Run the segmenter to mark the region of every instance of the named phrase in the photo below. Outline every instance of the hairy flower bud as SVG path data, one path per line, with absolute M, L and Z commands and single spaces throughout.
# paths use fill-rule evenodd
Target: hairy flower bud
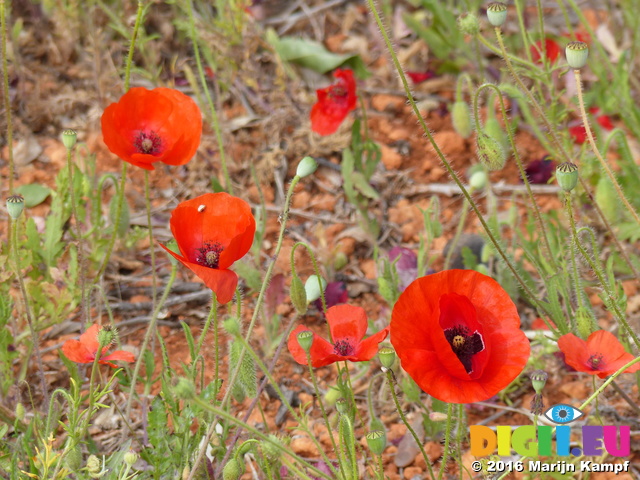
M 476 142 L 477 148 L 476 154 L 481 163 L 490 171 L 494 171 L 502 169 L 506 162 L 506 154 L 500 142 L 483 132 L 477 132 Z
M 473 130 L 473 126 L 471 120 L 471 115 L 469 107 L 467 103 L 463 101 L 455 101 L 451 109 L 451 118 L 454 129 L 458 134 L 464 138 L 468 138 L 471 134 Z
M 244 468 L 237 459 L 231 458 L 224 467 L 222 472 L 223 480 L 238 480 L 244 472 Z
M 499 2 L 491 2 L 487 7 L 487 17 L 490 23 L 495 27 L 499 27 L 503 25 L 506 20 L 507 14 L 507 7 L 505 3 Z
M 290 295 L 291 301 L 295 308 L 297 312 L 301 315 L 305 314 L 307 310 L 308 304 L 307 295 L 303 284 L 299 276 L 295 272 L 292 277 L 290 289 Z
M 296 171 L 296 175 L 303 178 L 315 172 L 318 167 L 317 163 L 311 156 L 306 156 L 299 163 Z
M 458 23 L 458 27 L 462 33 L 469 35 L 475 35 L 479 32 L 480 28 L 478 17 L 472 13 L 468 12 L 458 17 L 457 21 Z
M 565 51 L 567 62 L 572 69 L 580 69 L 585 66 L 588 58 L 589 50 L 588 46 L 585 42 L 577 41 L 573 41 L 566 45 Z
M 564 162 L 556 167 L 556 179 L 561 188 L 566 192 L 569 192 L 573 190 L 577 184 L 579 177 L 578 171 L 578 167 L 576 164 L 569 162 Z
M 184 377 L 178 377 L 174 384 L 173 393 L 180 399 L 188 400 L 194 398 L 196 395 L 196 391 L 194 383 L 190 380 Z
M 321 294 L 326 289 L 327 283 L 325 279 L 316 275 L 312 275 L 307 278 L 304 288 L 306 293 L 307 302 L 312 302 L 320 298 Z

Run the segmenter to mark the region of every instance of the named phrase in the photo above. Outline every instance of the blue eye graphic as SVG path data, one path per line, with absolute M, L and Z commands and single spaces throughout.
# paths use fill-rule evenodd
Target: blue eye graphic
M 555 423 L 560 424 L 567 424 L 572 422 L 584 415 L 580 410 L 569 405 L 563 404 L 558 404 L 549 408 L 544 414 L 546 418 Z

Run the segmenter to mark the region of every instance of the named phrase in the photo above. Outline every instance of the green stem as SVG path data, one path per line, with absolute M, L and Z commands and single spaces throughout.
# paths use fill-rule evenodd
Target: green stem
M 377 473 L 378 477 L 378 480 L 384 480 L 384 471 L 383 460 L 382 455 L 377 455 L 377 460 L 378 469 Z
M 628 200 L 624 194 L 612 171 L 600 153 L 595 141 L 588 119 L 585 107 L 582 89 L 581 73 L 579 69 L 574 69 L 578 101 L 581 115 L 589 143 L 602 168 L 613 185 L 619 197 L 636 222 L 640 225 L 640 217 Z
M 125 68 L 124 89 L 125 93 L 129 90 L 130 86 L 130 80 L 131 68 L 133 61 L 133 57 L 135 49 L 135 45 L 138 34 L 143 16 L 143 4 L 142 0 L 138 0 L 137 10 L 136 14 L 136 18 L 132 35 L 130 42 L 129 47 Z
M 219 376 L 219 343 L 218 338 L 219 330 L 217 309 L 218 311 L 218 304 L 216 294 L 212 290 L 212 302 L 211 307 L 198 341 L 194 359 L 199 356 L 204 341 L 213 320 L 214 340 L 214 384 L 217 390 L 217 384 Z
M 403 412 L 397 396 L 395 390 L 393 375 L 392 370 L 387 369 L 386 374 L 389 387 L 396 409 L 402 421 L 410 432 L 422 454 L 429 472 L 429 476 L 433 479 L 436 478 L 433 471 L 430 460 L 422 444 L 422 442 L 409 422 Z
M 453 423 L 453 404 L 448 402 L 447 411 L 447 418 L 445 434 L 445 441 L 443 449 L 443 455 L 440 468 L 438 475 L 438 480 L 441 480 L 447 465 L 449 453 L 449 448 L 451 440 L 451 436 Z
M 423 117 L 420 112 L 414 99 L 407 81 L 406 77 L 393 48 L 393 46 L 385 30 L 375 5 L 374 0 L 367 0 L 371 11 L 375 19 L 388 50 L 394 65 L 398 73 L 406 93 L 410 105 L 423 131 L 427 137 L 438 157 L 449 174 L 469 203 L 494 247 L 509 269 L 520 286 L 532 303 L 534 303 L 539 311 L 550 317 L 551 315 L 547 309 L 537 298 L 534 293 L 525 282 L 506 253 L 501 244 L 490 228 L 481 212 L 450 163 L 445 157 L 435 140 Z
M 210 92 L 206 79 L 200 56 L 197 33 L 195 26 L 195 17 L 194 19 L 192 0 L 187 1 L 189 17 L 189 34 L 193 43 L 194 55 L 202 88 L 205 94 L 211 117 L 211 124 L 214 130 L 219 149 L 220 159 L 226 186 L 227 192 L 233 195 L 233 188 L 227 166 L 226 156 L 225 152 L 223 139 L 218 117 Z
M 152 219 L 151 212 L 150 189 L 150 184 L 149 171 L 144 169 L 144 179 L 145 201 L 147 220 L 151 262 L 152 280 L 152 310 L 154 310 L 157 296 L 156 260 Z
M 6 17 L 6 9 L 5 0 L 0 0 L 0 33 L 1 37 L 0 41 L 2 53 L 3 87 L 4 112 L 6 117 L 7 127 L 7 145 L 9 169 L 8 178 L 9 186 L 8 191 L 11 196 L 13 194 L 15 170 L 15 164 L 13 154 L 13 135 L 12 112 L 9 85 L 9 75 L 7 55 L 7 40 Z
M 570 223 L 571 233 L 571 241 L 572 245 L 571 252 L 571 260 L 573 276 L 573 281 L 579 310 L 584 308 L 584 293 L 581 287 L 581 281 L 578 269 L 576 256 L 579 240 L 576 234 L 576 225 L 572 207 L 571 192 L 565 192 L 565 203 L 566 213 Z M 571 327 L 574 332 L 576 327 L 575 322 L 573 319 Z

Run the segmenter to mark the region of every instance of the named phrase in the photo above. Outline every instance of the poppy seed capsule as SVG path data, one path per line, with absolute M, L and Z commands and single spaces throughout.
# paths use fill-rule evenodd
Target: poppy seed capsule
M 72 129 L 65 129 L 61 135 L 61 139 L 63 144 L 67 150 L 71 150 L 75 146 L 77 139 L 77 132 Z
M 472 134 L 473 128 L 471 121 L 471 116 L 469 107 L 467 103 L 463 101 L 455 101 L 451 110 L 451 118 L 454 129 L 458 134 L 464 138 L 467 138 Z
M 295 308 L 298 313 L 302 315 L 306 313 L 308 305 L 307 295 L 303 284 L 301 280 L 297 274 L 294 274 L 291 281 L 290 291 L 290 295 L 291 301 Z
M 576 70 L 580 69 L 585 66 L 588 58 L 589 50 L 588 46 L 585 42 L 577 41 L 573 41 L 566 46 L 565 51 L 567 62 L 572 69 Z
M 478 132 L 476 139 L 476 143 L 477 149 L 476 154 L 481 163 L 490 171 L 496 171 L 502 169 L 506 162 L 506 154 L 500 142 L 483 132 Z
M 379 358 L 381 363 L 385 368 L 390 369 L 393 365 L 395 361 L 395 356 L 396 358 L 395 351 L 391 348 L 385 347 L 380 349 L 378 353 Z
M 13 220 L 17 220 L 20 216 L 24 208 L 24 198 L 20 195 L 13 195 L 8 197 L 6 201 L 6 207 L 9 214 Z
M 576 164 L 569 162 L 564 162 L 556 167 L 556 179 L 561 188 L 566 192 L 569 192 L 573 190 L 577 184 L 579 176 L 578 171 L 578 167 Z
M 367 433 L 366 438 L 367 443 L 369 448 L 374 454 L 378 455 L 382 454 L 386 447 L 386 435 L 384 431 L 378 430 Z
M 505 3 L 499 2 L 491 2 L 487 7 L 487 17 L 490 23 L 495 27 L 499 27 L 503 25 L 506 20 L 507 14 L 507 7 Z
M 306 352 L 310 351 L 313 343 L 314 337 L 313 332 L 307 330 L 301 332 L 297 335 L 297 339 L 302 349 Z
M 548 378 L 548 374 L 542 370 L 536 370 L 531 373 L 530 378 L 534 389 L 537 394 L 540 394 L 545 385 Z

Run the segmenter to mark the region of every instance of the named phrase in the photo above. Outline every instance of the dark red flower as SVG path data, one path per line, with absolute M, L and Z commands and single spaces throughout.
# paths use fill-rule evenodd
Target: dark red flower
M 228 268 L 248 252 L 253 242 L 256 225 L 250 206 L 244 201 L 223 192 L 205 194 L 190 200 L 182 202 L 173 210 L 170 221 L 171 230 L 181 253 L 177 254 L 162 245 L 165 250 L 196 274 L 216 294 L 218 302 L 222 304 L 228 303 L 233 297 L 238 280 L 237 275 Z
M 418 84 L 423 82 L 434 77 L 435 77 L 435 73 L 431 70 L 421 71 L 406 71 L 406 73 L 410 78 L 414 84 Z
M 542 64 L 543 54 L 548 59 L 551 64 L 555 63 L 561 52 L 560 46 L 553 40 L 546 38 L 544 42 L 538 41 L 531 45 L 530 50 L 533 62 L 538 64 Z
M 573 138 L 575 143 L 582 145 L 586 142 L 587 138 L 587 134 L 584 125 L 581 124 L 568 128 L 570 134 Z
M 573 334 L 566 334 L 558 339 L 558 346 L 565 356 L 565 362 L 576 370 L 604 378 L 614 373 L 635 358 L 631 353 L 626 352 L 619 340 L 611 333 L 605 330 L 598 330 L 590 335 L 586 342 Z M 640 370 L 640 364 L 636 364 L 623 371 L 628 374 Z
M 336 83 L 326 88 L 316 90 L 318 100 L 312 107 L 310 115 L 312 127 L 313 131 L 321 135 L 328 135 L 334 133 L 346 117 L 348 113 L 356 108 L 357 99 L 356 92 L 356 83 L 351 70 L 347 69 L 336 69 L 333 76 L 337 79 Z
M 520 320 L 516 307 L 504 289 L 492 278 L 472 270 L 447 270 L 442 272 L 419 278 L 409 285 L 399 298 L 393 309 L 391 324 L 391 341 L 401 362 L 402 367 L 426 393 L 445 402 L 460 403 L 469 403 L 488 399 L 503 389 L 520 374 L 527 362 L 530 352 L 529 342 L 520 327 Z
M 328 309 L 326 316 L 333 342 L 331 343 L 314 333 L 310 355 L 313 368 L 319 368 L 340 361 L 350 361 L 355 362 L 368 361 L 378 353 L 378 344 L 386 338 L 389 332 L 389 326 L 363 340 L 368 324 L 366 314 L 363 308 L 346 304 L 334 306 Z M 301 332 L 309 329 L 300 324 L 290 335 L 288 342 L 288 349 L 298 364 L 307 365 L 306 353 L 298 343 L 297 335 Z
M 160 162 L 170 165 L 182 165 L 188 163 L 193 157 L 199 145 L 202 129 L 202 116 L 199 108 L 191 98 L 177 90 L 166 88 L 157 88 L 150 90 L 141 87 L 132 88 L 117 101 L 108 106 L 102 115 L 101 122 L 104 141 L 110 151 L 125 161 L 147 170 L 154 170 L 153 163 Z
M 78 340 L 68 340 L 63 344 L 62 349 L 65 356 L 70 360 L 77 363 L 93 363 L 100 346 L 98 339 L 98 334 L 103 327 L 94 324 L 82 334 Z M 98 363 L 102 364 L 106 364 L 114 368 L 118 367 L 114 364 L 109 360 L 119 360 L 129 362 L 134 362 L 135 356 L 130 352 L 117 350 L 108 355 L 105 354 L 111 346 L 105 346 L 102 350 Z
M 324 292 L 327 309 L 336 305 L 346 303 L 348 300 L 348 291 L 344 282 L 336 281 L 332 281 L 327 284 Z M 319 298 L 313 303 L 319 311 L 323 310 L 322 300 Z
M 554 161 L 550 156 L 546 155 L 540 159 L 532 161 L 526 166 L 525 171 L 529 182 L 535 184 L 548 184 L 550 179 L 555 171 L 556 166 Z

